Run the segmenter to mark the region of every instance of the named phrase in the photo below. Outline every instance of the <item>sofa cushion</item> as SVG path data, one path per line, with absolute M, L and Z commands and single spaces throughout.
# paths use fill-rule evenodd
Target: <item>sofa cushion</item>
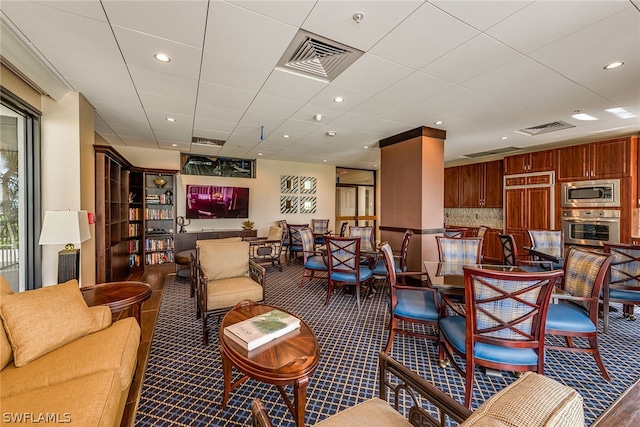
M 97 330 L 97 326 L 82 296 L 77 280 L 71 280 L 65 283 L 10 295 L 4 295 L 0 304 L 0 312 L 13 352 L 14 362 L 17 367 L 23 366 L 35 359 L 61 346 L 87 334 Z
M 245 276 L 208 281 L 207 292 L 207 309 L 212 310 L 223 308 L 232 307 L 240 301 L 244 300 L 261 301 L 264 299 L 263 289 L 261 285 L 250 278 Z
M 575 390 L 543 375 L 531 372 L 527 372 L 519 379 L 486 401 L 465 421 L 459 426 L 492 427 L 507 426 L 512 427 L 565 427 L 584 426 L 583 399 Z
M 120 413 L 121 399 L 120 380 L 115 370 L 97 372 L 92 374 L 76 378 L 69 381 L 7 397 L 2 399 L 3 420 L 9 424 L 23 425 L 27 424 L 46 425 L 67 425 L 87 427 L 101 426 L 108 427 L 120 425 Z M 6 420 L 7 415 L 13 419 Z
M 11 347 L 10 342 L 6 333 L 2 320 L 0 318 L 0 370 L 9 364 L 13 359 L 13 355 Z M 0 304 L 4 295 L 10 295 L 14 293 L 13 290 L 8 282 L 4 277 L 0 275 Z
M 140 327 L 134 318 L 130 317 L 117 321 L 107 328 L 80 338 L 68 344 L 48 353 L 24 366 L 19 368 L 11 363 L 0 372 L 1 393 L 0 398 L 4 399 L 5 396 L 17 394 L 63 382 L 104 370 L 115 370 L 120 380 L 120 389 L 125 390 L 130 385 L 137 362 L 137 352 L 140 340 Z
M 317 427 L 328 427 L 359 426 L 376 427 L 399 426 L 411 426 L 412 424 L 401 414 L 397 411 L 387 402 L 375 397 L 340 412 L 339 412 L 314 425 Z
M 203 271 L 210 281 L 213 280 L 237 277 L 243 276 L 247 276 L 249 267 L 249 243 L 244 241 L 221 244 L 207 244 L 199 246 L 199 260 Z

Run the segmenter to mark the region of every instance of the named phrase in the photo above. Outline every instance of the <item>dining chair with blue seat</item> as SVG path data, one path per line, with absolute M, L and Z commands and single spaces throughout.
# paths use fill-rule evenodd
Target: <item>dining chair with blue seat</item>
M 408 247 L 412 236 L 414 234 L 412 230 L 406 230 L 403 236 L 401 248 L 399 254 L 393 256 L 393 261 L 394 269 L 397 274 L 407 271 L 406 259 L 408 251 Z M 389 280 L 389 276 L 387 266 L 384 257 L 380 257 L 376 261 L 372 269 L 373 276 L 377 279 L 384 279 Z M 402 282 L 405 283 L 404 277 L 402 277 Z
M 464 404 L 470 408 L 476 365 L 498 370 L 521 372 L 530 371 L 544 374 L 544 338 L 545 322 L 551 294 L 558 278 L 562 275 L 562 271 L 527 272 L 501 271 L 467 266 L 463 266 L 464 280 L 465 306 L 463 311 L 458 301 L 453 301 L 446 295 L 442 295 L 442 301 L 439 325 L 439 353 L 441 366 L 447 366 L 447 359 L 459 373 L 466 378 Z M 455 355 L 465 361 L 464 369 L 456 359 Z
M 288 249 L 290 244 L 289 237 L 288 233 L 289 233 L 287 222 L 286 220 L 277 220 L 276 223 L 278 227 L 282 228 L 283 232 L 283 239 L 282 250 L 286 260 L 288 260 L 289 254 L 289 253 Z
M 289 253 L 288 264 L 295 258 L 296 254 L 301 254 L 303 251 L 302 243 L 299 231 L 305 228 L 309 228 L 309 224 L 288 224 L 288 229 L 289 243 L 288 247 Z
M 562 230 L 557 231 L 555 230 L 528 230 L 527 230 L 531 243 L 532 247 L 540 251 L 548 253 L 553 256 L 559 258 L 564 258 L 564 235 Z M 547 261 L 551 266 L 552 269 L 562 269 L 563 265 L 560 263 Z M 533 261 L 543 261 L 537 258 L 534 258 Z
M 443 233 L 445 237 L 458 238 L 466 237 L 468 232 L 468 228 L 464 227 L 457 227 L 455 228 L 446 228 Z
M 598 320 L 600 296 L 613 256 L 605 253 L 590 251 L 575 247 L 571 247 L 564 262 L 564 273 L 561 288 L 566 295 L 567 299 L 562 299 L 556 304 L 551 304 L 548 311 L 545 334 L 564 337 L 567 346 L 557 345 L 547 345 L 547 349 L 552 350 L 571 351 L 592 354 L 604 378 L 609 382 L 610 378 L 607 372 L 598 347 Z M 574 345 L 574 339 L 579 337 L 588 341 L 588 347 Z
M 361 239 L 360 247 L 361 249 L 366 248 L 367 251 L 371 252 L 375 252 L 375 231 L 374 227 L 368 226 L 352 226 L 348 228 L 348 237 Z M 371 268 L 374 263 L 374 256 L 370 254 L 365 255 L 361 255 L 361 263 Z
M 315 238 L 315 245 L 324 245 L 324 236 L 330 233 L 329 226 L 329 219 L 311 219 L 310 227 L 312 231 Z
M 480 264 L 482 257 L 482 248 L 483 238 L 479 237 L 464 237 L 460 238 L 441 236 L 436 236 L 439 258 L 440 262 L 459 264 Z
M 301 237 L 303 258 L 303 277 L 300 286 L 301 287 L 309 280 L 316 278 L 315 273 L 318 272 L 328 272 L 327 260 L 323 253 L 316 249 L 314 235 L 310 228 L 303 228 L 298 231 Z M 322 278 L 327 279 L 326 275 Z
M 328 277 L 328 287 L 325 305 L 329 303 L 330 298 L 336 286 L 347 285 L 352 285 L 355 287 L 358 309 L 360 309 L 361 304 L 360 300 L 361 288 L 365 286 L 369 287 L 373 279 L 373 275 L 370 268 L 360 264 L 360 246 L 361 242 L 359 237 L 340 237 L 326 236 L 325 239 L 327 251 Z
M 398 277 L 405 276 L 416 276 L 426 274 L 422 272 L 409 272 L 403 271 L 396 274 L 394 255 L 390 246 L 386 241 L 380 248 L 388 272 L 390 317 L 389 322 L 389 336 L 384 350 L 387 354 L 391 349 L 396 333 L 437 341 L 438 335 L 439 303 L 440 299 L 439 295 L 434 289 L 427 287 L 406 286 L 398 284 Z M 406 329 L 399 326 L 400 321 L 403 326 L 409 324 L 417 324 L 432 328 L 434 334 L 422 333 L 417 329 Z
M 511 234 L 498 234 L 497 236 L 500 241 L 503 253 L 503 264 L 510 266 L 517 266 L 524 271 L 535 272 L 543 271 L 552 269 L 549 265 L 549 261 L 538 261 L 520 260 L 516 243 L 514 236 Z
M 611 266 L 609 285 L 608 301 L 618 302 L 623 304 L 623 317 L 635 320 L 634 311 L 634 305 L 640 303 L 640 245 L 606 242 L 604 245 L 604 251 L 614 256 Z M 608 315 L 608 302 L 605 300 L 605 320 Z

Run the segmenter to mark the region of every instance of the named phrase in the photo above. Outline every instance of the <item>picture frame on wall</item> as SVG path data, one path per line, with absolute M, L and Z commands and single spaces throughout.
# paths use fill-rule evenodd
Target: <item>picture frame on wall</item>
M 281 194 L 293 194 L 298 193 L 298 176 L 285 175 L 281 175 Z
M 280 196 L 280 213 L 285 214 L 290 214 L 298 212 L 298 196 Z

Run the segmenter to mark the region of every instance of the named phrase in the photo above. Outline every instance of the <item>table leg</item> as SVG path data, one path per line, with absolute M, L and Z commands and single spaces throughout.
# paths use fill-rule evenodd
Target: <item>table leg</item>
M 294 405 L 295 411 L 294 416 L 297 427 L 304 427 L 305 420 L 306 402 L 306 390 L 309 379 L 308 377 L 304 377 L 299 379 L 294 382 Z
M 610 280 L 606 279 L 604 284 L 603 291 L 603 327 L 605 335 L 608 331 L 609 317 L 609 281 Z
M 231 384 L 232 364 L 228 357 L 222 351 L 221 353 L 222 362 L 224 381 L 224 385 L 223 398 L 221 408 L 224 409 L 228 400 L 230 393 L 231 388 Z
M 132 313 L 133 317 L 137 320 L 138 323 L 141 327 L 141 303 L 137 303 L 139 304 L 133 304 L 131 308 Z

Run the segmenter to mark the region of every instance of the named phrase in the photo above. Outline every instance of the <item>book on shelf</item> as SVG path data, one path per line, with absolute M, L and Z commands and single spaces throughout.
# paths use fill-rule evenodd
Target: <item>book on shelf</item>
M 251 318 L 226 327 L 224 329 L 224 335 L 232 340 L 248 351 L 252 350 L 300 328 L 300 319 L 280 310 L 274 309 L 274 310 L 255 316 Z

